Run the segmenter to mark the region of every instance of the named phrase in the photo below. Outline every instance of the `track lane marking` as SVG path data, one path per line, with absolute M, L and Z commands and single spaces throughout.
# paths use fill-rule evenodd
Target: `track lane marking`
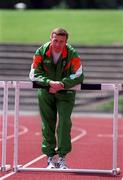
M 113 134 L 98 134 L 97 136 L 100 138 L 113 138 Z M 123 135 L 118 135 L 118 138 L 123 138 Z
M 21 132 L 17 133 L 19 134 L 19 136 L 26 134 L 29 130 L 27 127 L 20 125 L 20 129 L 23 129 L 19 131 Z M 14 138 L 14 134 L 10 135 L 8 135 L 7 138 L 7 140 L 9 140 L 13 138 Z M 2 138 L 0 138 L 0 141 L 2 141 Z
M 80 134 L 71 139 L 71 142 L 74 143 L 75 142 L 87 134 L 87 131 L 81 128 L 74 126 L 72 128 L 78 131 L 80 131 Z M 27 163 L 24 165 L 22 166 L 25 168 L 40 160 L 44 158 L 45 157 L 47 156 L 43 154 L 43 155 L 40 156 Z M 2 180 L 6 179 L 11 176 L 15 174 L 16 174 L 16 172 L 12 172 L 8 174 L 3 176 L 3 177 L 0 178 L 0 180 Z

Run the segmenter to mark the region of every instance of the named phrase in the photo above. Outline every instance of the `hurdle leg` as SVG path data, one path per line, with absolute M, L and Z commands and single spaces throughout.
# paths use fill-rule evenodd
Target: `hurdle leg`
M 114 106 L 113 121 L 113 154 L 112 158 L 113 156 L 112 162 L 113 174 L 116 175 L 120 173 L 120 168 L 117 168 L 117 152 L 118 136 L 118 102 L 119 92 L 120 86 L 117 84 L 115 84 L 114 87 Z
M 3 95 L 3 118 L 2 133 L 2 160 L 1 167 L 1 171 L 6 171 L 10 170 L 11 166 L 11 165 L 8 164 L 7 166 L 6 161 L 6 153 L 7 137 L 7 126 L 8 110 L 8 82 L 4 81 L 3 84 L 3 92 L 4 90 Z
M 12 82 L 14 83 L 15 93 L 15 103 L 14 118 L 14 160 L 13 164 L 14 162 L 14 166 L 13 168 L 15 172 L 17 171 L 18 163 L 18 138 L 19 124 L 19 95 L 20 91 L 19 86 L 19 82 Z

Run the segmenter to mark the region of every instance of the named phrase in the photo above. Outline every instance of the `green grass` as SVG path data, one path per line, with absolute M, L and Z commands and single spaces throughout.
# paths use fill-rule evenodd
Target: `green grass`
M 97 109 L 102 111 L 105 112 L 113 112 L 114 104 L 114 99 L 110 99 L 112 100 L 107 101 L 102 105 L 97 107 Z M 123 97 L 121 96 L 119 96 L 118 107 L 118 109 L 119 113 L 123 114 Z
M 0 42 L 7 42 L 11 43 L 15 42 L 20 43 L 42 43 L 49 40 L 50 33 L 53 28 L 58 27 L 64 27 L 69 31 L 70 35 L 69 42 L 76 44 L 123 44 L 123 11 L 119 10 L 28 10 L 24 11 L 10 10 L 0 10 Z

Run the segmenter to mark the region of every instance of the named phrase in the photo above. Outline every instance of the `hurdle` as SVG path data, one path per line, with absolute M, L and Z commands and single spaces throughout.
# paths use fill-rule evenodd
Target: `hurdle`
M 13 170 L 16 172 L 23 172 L 30 171 L 39 172 L 43 171 L 48 172 L 58 172 L 71 173 L 90 174 L 108 174 L 114 176 L 120 174 L 120 168 L 117 167 L 117 152 L 118 132 L 118 103 L 119 91 L 122 90 L 122 85 L 120 84 L 110 84 L 106 83 L 98 84 L 80 84 L 73 88 L 71 89 L 76 89 L 77 91 L 88 90 L 92 90 L 109 91 L 113 91 L 114 99 L 113 119 L 112 128 L 113 134 L 112 147 L 113 151 L 112 156 L 112 165 L 111 169 L 80 169 L 82 168 L 76 169 L 56 169 L 58 168 L 52 169 L 43 168 L 29 167 L 24 167 L 23 165 L 19 165 L 18 162 L 18 134 L 19 114 L 19 94 L 21 89 L 34 88 L 45 88 L 36 83 L 35 81 L 32 85 L 32 82 L 19 81 L 15 81 L 14 80 L 13 85 L 15 89 L 15 105 L 14 132 L 14 161 Z
M 11 165 L 10 164 L 6 164 L 6 154 L 7 138 L 7 129 L 8 113 L 8 87 L 9 89 L 12 85 L 13 84 L 9 81 L 0 81 L 0 88 L 4 89 L 3 90 L 3 102 L 2 117 L 2 153 L 1 168 L 0 166 L 2 172 L 3 171 L 7 171 L 11 169 Z

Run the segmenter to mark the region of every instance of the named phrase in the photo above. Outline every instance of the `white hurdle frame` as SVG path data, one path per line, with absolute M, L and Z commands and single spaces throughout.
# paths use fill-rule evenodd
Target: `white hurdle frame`
M 7 129 L 8 113 L 8 88 L 10 88 L 12 84 L 10 81 L 0 81 L 0 88 L 4 89 L 3 90 L 3 102 L 2 117 L 2 155 L 1 164 L 1 168 L 0 166 L 1 171 L 7 171 L 11 169 L 11 165 L 10 164 L 6 164 L 6 154 L 7 138 Z
M 25 89 L 29 88 L 29 89 L 33 87 L 32 84 L 32 82 L 19 81 L 15 81 L 14 80 L 13 85 L 15 89 L 15 106 L 14 131 L 14 166 L 13 168 L 15 172 L 33 171 L 37 172 L 41 171 L 60 172 L 81 173 L 100 174 L 109 174 L 113 176 L 120 174 L 120 168 L 117 167 L 117 151 L 118 133 L 118 101 L 119 91 L 122 90 L 122 85 L 120 84 L 98 84 L 100 85 L 100 89 L 95 87 L 95 89 L 93 88 L 89 90 L 114 91 L 114 103 L 113 122 L 113 140 L 112 145 L 113 143 L 112 149 L 113 147 L 112 164 L 112 169 L 107 169 L 109 170 L 103 169 L 62 169 L 64 170 L 58 169 L 53 169 L 41 168 L 29 167 L 25 167 L 21 165 L 18 164 L 18 135 L 19 117 L 19 97 L 20 89 Z M 81 83 L 78 87 L 77 85 L 77 90 L 87 90 L 87 89 L 82 87 L 82 85 Z M 92 86 L 94 86 L 93 83 Z

